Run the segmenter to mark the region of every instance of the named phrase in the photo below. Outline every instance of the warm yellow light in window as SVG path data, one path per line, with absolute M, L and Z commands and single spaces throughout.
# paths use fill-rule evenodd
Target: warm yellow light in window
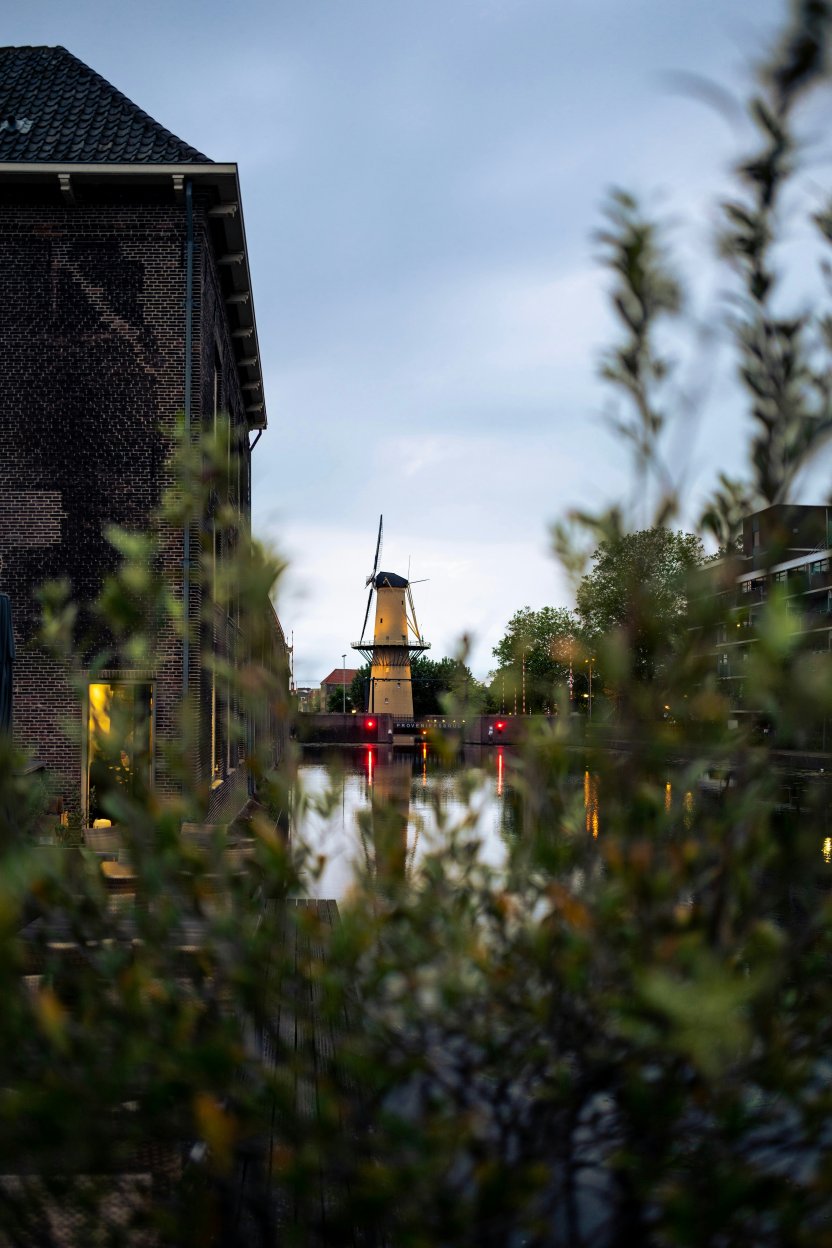
M 90 732 L 102 735 L 109 735 L 111 724 L 110 714 L 111 688 L 109 684 L 90 684 L 89 689 L 89 699 L 90 709 L 89 728 Z

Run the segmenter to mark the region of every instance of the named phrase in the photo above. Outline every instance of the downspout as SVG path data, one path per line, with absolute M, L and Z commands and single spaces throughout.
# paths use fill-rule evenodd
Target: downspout
M 251 525 L 251 503 L 252 499 L 251 478 L 251 456 L 263 432 L 262 427 L 258 429 L 257 434 L 252 443 L 247 443 L 248 464 L 247 483 L 247 498 L 248 518 L 249 528 Z
M 186 234 L 185 317 L 184 427 L 186 449 L 190 449 L 191 435 L 192 365 L 193 272 L 194 243 L 192 179 L 185 179 Z M 189 640 L 190 562 L 191 526 L 188 518 L 185 523 L 183 535 L 183 675 L 183 703 L 187 700 L 189 689 L 189 669 L 190 649 Z
M 251 479 L 251 461 L 252 453 L 263 432 L 261 427 L 252 443 L 248 443 L 248 435 L 246 434 L 247 469 L 246 496 L 248 531 L 248 540 L 251 541 L 251 502 L 252 498 Z M 250 712 L 246 717 L 247 741 L 247 749 L 248 757 L 252 759 L 256 745 L 256 725 Z M 249 798 L 256 798 L 256 788 L 250 766 L 247 770 L 247 794 Z

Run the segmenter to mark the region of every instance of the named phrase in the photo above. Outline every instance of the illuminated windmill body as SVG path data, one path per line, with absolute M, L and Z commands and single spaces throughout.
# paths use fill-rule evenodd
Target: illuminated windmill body
M 365 583 L 370 589 L 360 641 L 351 644 L 371 665 L 367 712 L 378 714 L 389 713 L 399 720 L 413 720 L 413 705 L 411 659 L 430 648 L 418 630 L 410 581 L 397 573 L 378 571 L 382 540 L 382 518 L 381 516 L 373 570 Z M 372 640 L 364 639 L 374 592 L 376 596 L 375 619 Z

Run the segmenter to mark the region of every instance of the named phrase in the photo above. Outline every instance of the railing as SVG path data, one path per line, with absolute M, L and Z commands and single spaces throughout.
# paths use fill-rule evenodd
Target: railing
M 351 648 L 362 652 L 378 649 L 390 649 L 422 652 L 431 648 L 431 644 L 423 641 L 413 642 L 394 642 L 390 641 L 376 642 L 372 639 L 349 643 Z

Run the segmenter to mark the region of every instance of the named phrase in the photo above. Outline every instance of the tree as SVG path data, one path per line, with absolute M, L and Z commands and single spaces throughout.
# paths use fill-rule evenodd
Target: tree
M 351 712 L 355 704 L 353 700 L 353 691 L 352 686 L 355 680 L 353 677 L 353 681 L 347 689 L 345 695 L 341 689 L 329 689 L 327 697 L 327 711 L 331 713 L 336 712 L 340 713 L 345 709 L 347 713 Z
M 583 628 L 573 613 L 565 608 L 544 607 L 536 611 L 527 606 L 515 612 L 507 624 L 505 633 L 492 652 L 497 659 L 499 666 L 491 681 L 492 696 L 499 707 L 510 710 L 514 700 L 522 708 L 524 676 L 525 670 L 525 701 L 527 713 L 554 711 L 559 691 L 567 690 L 570 672 L 577 678 L 586 653 L 586 642 Z
M 459 659 L 447 657 L 438 660 L 422 655 L 414 659 L 411 665 L 413 685 L 414 714 L 418 716 L 443 714 L 453 702 L 473 710 L 481 705 L 484 695 L 483 686 L 475 678 L 466 664 Z
M 577 613 L 590 646 L 597 646 L 599 640 L 614 633 L 624 640 L 629 651 L 631 671 L 641 679 L 652 679 L 665 653 L 675 645 L 680 633 L 687 625 L 688 588 L 690 575 L 704 561 L 704 549 L 700 538 L 693 534 L 658 526 L 637 532 L 617 534 L 601 542 L 592 557 L 593 567 L 580 582 L 576 596 Z
M 371 669 L 370 663 L 364 663 L 358 670 L 351 683 L 348 695 L 352 704 L 360 714 L 367 709 L 369 682 Z

